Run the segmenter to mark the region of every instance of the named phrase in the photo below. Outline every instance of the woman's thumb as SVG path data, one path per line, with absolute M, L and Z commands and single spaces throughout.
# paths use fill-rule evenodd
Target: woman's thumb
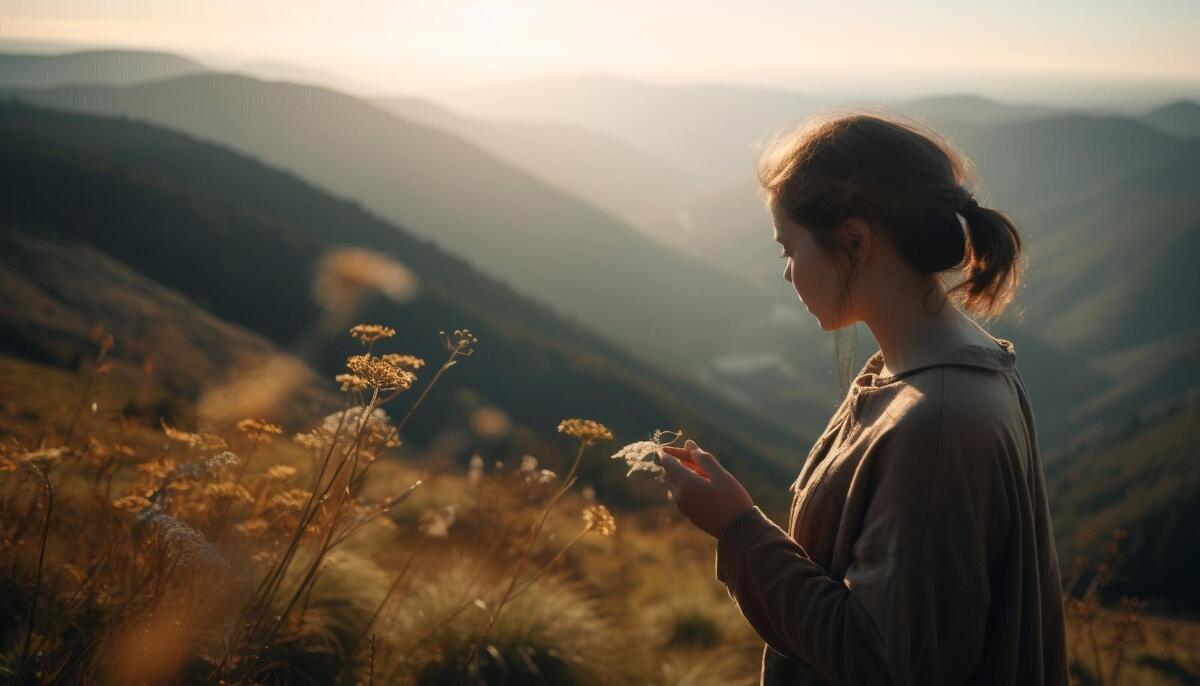
M 692 448 L 691 453 L 694 460 L 710 475 L 710 479 L 727 473 L 724 469 L 713 455 L 698 448 Z

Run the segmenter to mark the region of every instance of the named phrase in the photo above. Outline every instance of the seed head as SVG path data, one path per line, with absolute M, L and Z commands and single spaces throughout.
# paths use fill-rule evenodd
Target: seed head
M 282 427 L 259 419 L 246 418 L 237 423 L 237 428 L 252 441 L 263 444 L 268 443 L 276 436 L 282 434 Z
M 423 359 L 412 355 L 390 354 L 381 355 L 381 359 L 389 364 L 403 369 L 416 370 L 426 365 Z
M 224 450 L 228 445 L 221 437 L 211 434 L 187 432 L 167 425 L 164 419 L 160 419 L 160 424 L 168 439 L 186 445 L 191 448 L 199 450 Z
M 610 431 L 603 425 L 593 420 L 573 418 L 562 420 L 558 426 L 558 432 L 578 438 L 584 445 L 588 445 L 598 440 L 611 440 L 613 437 Z
M 616 524 L 615 519 L 611 513 L 605 506 L 596 504 L 585 508 L 582 515 L 588 529 L 596 531 L 602 535 L 606 536 L 610 536 L 614 534 L 616 529 Z
M 296 468 L 286 465 L 274 465 L 267 472 L 268 477 L 279 480 L 286 480 L 296 473 Z
M 358 392 L 366 390 L 369 386 L 366 380 L 358 376 L 351 374 L 339 374 L 334 378 L 340 385 L 340 390 L 344 392 Z
M 454 332 L 448 335 L 445 331 L 439 331 L 439 335 L 448 351 L 464 356 L 470 356 L 474 351 L 474 346 L 478 343 L 478 339 L 467 329 L 460 329 L 452 331 Z
M 151 505 L 150 500 L 145 497 L 138 495 L 128 495 L 113 500 L 112 503 L 115 508 L 128 511 L 136 514 L 141 512 Z
M 350 329 L 350 335 L 355 338 L 366 344 L 372 343 L 383 338 L 389 338 L 394 336 L 396 332 L 393 328 L 375 324 L 358 324 Z
M 359 377 L 372 387 L 382 390 L 407 389 L 411 387 L 416 378 L 414 374 L 408 371 L 400 369 L 384 361 L 378 357 L 364 354 L 352 356 L 347 360 L 347 366 L 354 375 Z

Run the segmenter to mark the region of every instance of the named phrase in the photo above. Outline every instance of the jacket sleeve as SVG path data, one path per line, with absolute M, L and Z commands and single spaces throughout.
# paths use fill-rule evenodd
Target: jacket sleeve
M 989 609 L 988 584 L 989 548 L 1004 539 L 1005 504 L 995 501 L 1000 489 L 986 453 L 970 435 L 943 440 L 937 432 L 910 432 L 880 443 L 879 451 L 862 458 L 857 476 L 870 480 L 871 487 L 851 562 L 841 582 L 831 577 L 796 541 L 755 507 L 742 514 L 723 532 L 717 544 L 716 574 L 751 625 L 775 651 L 806 664 L 833 684 L 963 684 L 972 674 L 983 650 Z

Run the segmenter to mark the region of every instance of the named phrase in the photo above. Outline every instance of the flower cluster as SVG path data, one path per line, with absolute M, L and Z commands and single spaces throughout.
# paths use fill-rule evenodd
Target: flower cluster
M 396 332 L 394 328 L 376 324 L 358 324 L 350 329 L 350 335 L 366 344 L 372 343 L 383 338 L 389 338 L 394 336 Z
M 265 444 L 270 442 L 274 436 L 281 435 L 283 430 L 280 426 L 258 419 L 247 418 L 242 420 L 237 423 L 237 428 L 253 442 Z
M 170 426 L 164 420 L 160 419 L 160 425 L 169 440 L 183 444 L 193 449 L 201 451 L 218 450 L 224 450 L 227 446 L 226 442 L 219 436 L 211 434 L 187 432 Z
M 627 445 L 611 456 L 611 459 L 624 460 L 629 467 L 627 477 L 638 471 L 645 471 L 650 473 L 660 482 L 664 482 L 664 474 L 661 462 L 664 453 L 663 447 L 677 441 L 682 435 L 682 430 L 671 431 L 655 430 L 648 441 L 639 441 Z
M 478 339 L 467 329 L 456 329 L 449 335 L 444 331 L 439 331 L 438 334 L 447 350 L 458 355 L 467 356 L 471 355 L 474 351 L 474 346 L 478 343 Z
M 378 357 L 366 354 L 350 356 L 347 361 L 347 366 L 354 376 L 364 381 L 370 386 L 380 390 L 405 390 L 411 387 L 416 378 L 413 373 L 395 366 Z
M 582 515 L 586 525 L 589 530 L 594 530 L 604 536 L 610 536 L 614 534 L 616 529 L 616 524 L 615 519 L 609 510 L 603 505 L 593 505 L 585 508 Z
M 556 429 L 561 433 L 577 438 L 586 446 L 598 440 L 611 440 L 613 437 L 611 433 L 604 425 L 592 420 L 574 418 L 562 420 Z
M 381 355 L 381 359 L 389 364 L 401 368 L 413 370 L 417 370 L 423 367 L 427 363 L 423 359 L 413 355 L 389 354 Z

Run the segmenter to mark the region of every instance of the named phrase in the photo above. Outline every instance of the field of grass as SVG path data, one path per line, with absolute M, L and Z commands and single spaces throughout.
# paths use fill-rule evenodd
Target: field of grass
M 111 340 L 98 330 L 79 374 L 0 357 L 0 678 L 18 683 L 473 684 L 755 684 L 762 645 L 713 575 L 713 541 L 683 520 L 670 504 L 612 514 L 576 476 L 581 461 L 606 461 L 615 450 L 602 424 L 571 420 L 545 431 L 577 457 L 573 466 L 559 475 L 544 469 L 533 455 L 505 464 L 483 453 L 464 466 L 433 449 L 417 453 L 400 444 L 404 426 L 426 395 L 449 383 L 479 342 L 466 330 L 443 334 L 444 360 L 385 355 L 387 329 L 357 328 L 365 356 L 351 359 L 341 384 L 344 409 L 285 430 L 268 416 L 197 428 L 194 402 L 164 394 L 149 369 L 107 357 Z M 1200 626 L 1147 615 L 1133 602 L 1102 608 L 1098 593 L 1120 563 L 1122 537 L 1116 532 L 1104 560 L 1076 560 L 1068 608 L 1076 684 L 1200 684 Z

